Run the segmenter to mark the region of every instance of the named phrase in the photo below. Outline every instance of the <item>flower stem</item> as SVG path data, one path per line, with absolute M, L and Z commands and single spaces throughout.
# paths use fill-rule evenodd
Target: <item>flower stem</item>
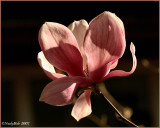
M 110 100 L 103 95 L 99 90 L 96 90 L 96 94 L 97 94 L 107 101 L 109 104 L 114 110 L 118 115 L 118 119 L 119 119 L 128 125 L 132 127 L 138 127 L 138 126 L 123 116 L 118 110 L 110 101 Z

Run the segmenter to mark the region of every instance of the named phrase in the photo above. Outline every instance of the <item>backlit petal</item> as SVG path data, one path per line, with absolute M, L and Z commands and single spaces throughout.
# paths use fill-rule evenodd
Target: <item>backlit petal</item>
M 135 54 L 135 47 L 133 43 L 131 43 L 130 48 L 130 52 L 131 50 L 133 60 L 133 64 L 132 68 L 130 72 L 126 72 L 121 70 L 115 70 L 111 72 L 105 77 L 104 76 L 104 80 L 111 77 L 117 77 L 118 75 L 118 77 L 122 76 L 126 76 L 130 75 L 135 71 L 137 64 L 137 60 Z
M 87 79 L 84 77 L 62 77 L 64 78 L 60 78 L 55 80 L 51 82 L 46 86 L 42 92 L 41 96 L 39 100 L 42 101 L 43 101 L 48 104 L 57 106 L 61 106 L 65 105 L 70 104 L 73 102 L 73 98 L 76 90 L 78 86 L 85 83 L 86 84 L 88 84 L 88 79 Z
M 79 49 L 80 47 L 81 54 L 83 58 L 83 68 L 85 71 L 87 63 L 87 58 L 84 52 L 83 44 L 85 35 L 87 30 L 89 26 L 87 22 L 88 21 L 82 20 L 78 20 L 80 21 L 75 21 L 68 26 L 68 27 L 72 32 L 76 38 L 76 39 L 78 43 Z
M 123 55 L 126 45 L 124 27 L 122 22 L 115 14 L 108 12 L 104 12 L 96 17 L 90 22 L 88 32 L 87 30 L 86 37 L 84 43 L 84 49 L 88 60 L 88 64 L 89 76 L 92 80 L 97 81 L 101 80 L 105 75 L 107 71 L 107 69 L 106 67 L 108 63 L 116 59 L 118 59 Z
M 47 60 L 54 66 L 68 73 L 69 75 L 74 76 L 79 75 L 77 76 L 82 76 L 84 75 L 83 70 L 83 60 L 78 47 L 77 42 L 74 36 L 70 30 L 66 27 L 57 23 L 47 22 L 43 24 L 39 32 L 39 42 L 42 50 Z
M 118 59 L 116 59 L 110 62 L 110 70 L 114 69 L 117 65 L 118 63 Z
M 90 98 L 91 92 L 92 91 L 87 91 L 89 90 L 86 91 L 82 94 L 80 96 L 77 100 L 72 110 L 72 111 L 71 115 L 78 121 L 83 118 L 91 114 L 92 111 Z
M 58 79 L 56 78 L 66 77 L 66 76 L 62 74 L 56 73 L 54 68 L 47 60 L 44 55 L 42 51 L 40 52 L 39 52 L 37 57 L 39 64 L 46 74 L 47 76 L 53 80 Z
M 118 63 L 118 59 L 116 59 L 112 61 L 107 64 L 106 68 L 106 72 L 105 76 L 107 76 L 110 71 L 116 67 Z M 105 79 L 101 79 L 99 82 L 99 83 L 103 81 Z

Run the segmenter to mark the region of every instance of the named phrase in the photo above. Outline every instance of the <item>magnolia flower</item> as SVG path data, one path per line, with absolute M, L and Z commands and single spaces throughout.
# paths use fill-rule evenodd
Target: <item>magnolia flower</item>
M 123 76 L 127 76 L 131 74 L 135 71 L 137 63 L 135 53 L 135 48 L 132 42 L 130 48 L 132 54 L 133 60 L 133 64 L 132 68 L 130 72 L 126 72 L 121 70 L 110 71 L 117 66 L 119 60 L 123 54 L 125 50 L 126 45 L 125 36 L 125 32 L 123 22 L 114 14 L 110 12 L 103 12 L 103 13 L 94 18 L 89 24 L 85 20 L 75 21 L 67 27 L 61 24 L 53 22 L 47 22 L 43 24 L 39 32 L 39 41 L 42 51 L 38 53 L 38 61 L 40 65 L 48 77 L 54 80 L 48 84 L 44 89 L 41 95 L 40 100 L 48 104 L 56 106 L 61 106 L 71 104 L 75 95 L 77 88 L 84 88 L 84 92 L 79 96 L 72 110 L 71 115 L 78 121 L 83 118 L 91 114 L 92 111 L 91 106 L 90 96 L 92 91 L 95 87 L 95 85 L 101 82 L 110 77 Z M 63 74 L 56 73 L 54 67 L 64 71 L 69 75 L 67 76 Z M 91 89 L 85 89 L 89 87 Z

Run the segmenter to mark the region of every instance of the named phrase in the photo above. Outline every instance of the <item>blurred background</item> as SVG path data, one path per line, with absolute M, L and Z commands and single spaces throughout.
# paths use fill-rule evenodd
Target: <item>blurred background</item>
M 113 110 L 106 101 L 97 96 L 92 94 L 91 98 L 92 106 L 92 115 L 77 122 L 75 120 L 70 114 L 72 109 L 73 105 L 58 107 L 53 106 L 40 102 L 39 99 L 41 93 L 46 84 L 51 81 L 44 73 L 38 64 L 37 59 L 37 53 L 41 50 L 38 41 L 38 32 L 42 24 L 47 21 L 52 22 L 57 22 L 67 26 L 75 20 L 85 19 L 89 22 L 96 16 L 105 11 L 109 11 L 114 13 L 124 22 L 126 37 L 126 49 L 124 55 L 119 61 L 119 63 L 116 69 L 122 69 L 126 71 L 130 70 L 132 66 L 132 57 L 129 48 L 131 40 L 135 44 L 138 63 L 136 71 L 131 76 L 118 78 L 110 78 L 105 81 L 102 89 L 119 110 L 128 118 L 138 125 L 142 126 L 159 127 L 159 2 L 152 1 L 148 2 L 78 2 L 17 2 L 1 1 L 1 8 L 2 27 L 1 46 L 1 113 L 1 122 L 15 122 L 17 121 L 30 122 L 29 126 L 36 127 L 52 126 L 69 127 L 78 127 L 117 126 L 123 127 L 127 125 L 118 121 Z M 7 125 L 1 125 L 7 127 L 11 127 Z

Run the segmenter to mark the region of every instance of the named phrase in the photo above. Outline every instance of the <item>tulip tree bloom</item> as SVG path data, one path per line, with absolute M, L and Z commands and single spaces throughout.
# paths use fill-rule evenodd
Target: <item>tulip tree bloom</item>
M 43 24 L 39 32 L 39 41 L 42 51 L 38 53 L 38 61 L 40 65 L 48 77 L 54 80 L 48 84 L 44 89 L 41 95 L 40 100 L 48 104 L 56 106 L 61 106 L 71 104 L 73 101 L 74 96 L 78 88 L 84 88 L 84 92 L 80 95 L 76 101 L 72 110 L 71 115 L 78 121 L 83 118 L 91 114 L 92 111 L 91 106 L 90 96 L 92 91 L 96 88 L 96 84 L 103 82 L 106 78 L 121 76 L 127 76 L 131 74 L 135 71 L 137 63 L 135 52 L 135 48 L 133 43 L 131 43 L 130 48 L 132 55 L 133 60 L 133 64 L 132 68 L 130 72 L 126 72 L 121 70 L 113 70 L 117 65 L 119 60 L 124 53 L 126 45 L 125 34 L 124 26 L 122 21 L 114 14 L 110 12 L 104 12 L 95 18 L 88 24 L 85 20 L 75 21 L 67 27 L 61 24 L 53 22 L 47 22 Z M 54 67 L 55 67 L 67 73 L 67 75 L 56 73 Z

